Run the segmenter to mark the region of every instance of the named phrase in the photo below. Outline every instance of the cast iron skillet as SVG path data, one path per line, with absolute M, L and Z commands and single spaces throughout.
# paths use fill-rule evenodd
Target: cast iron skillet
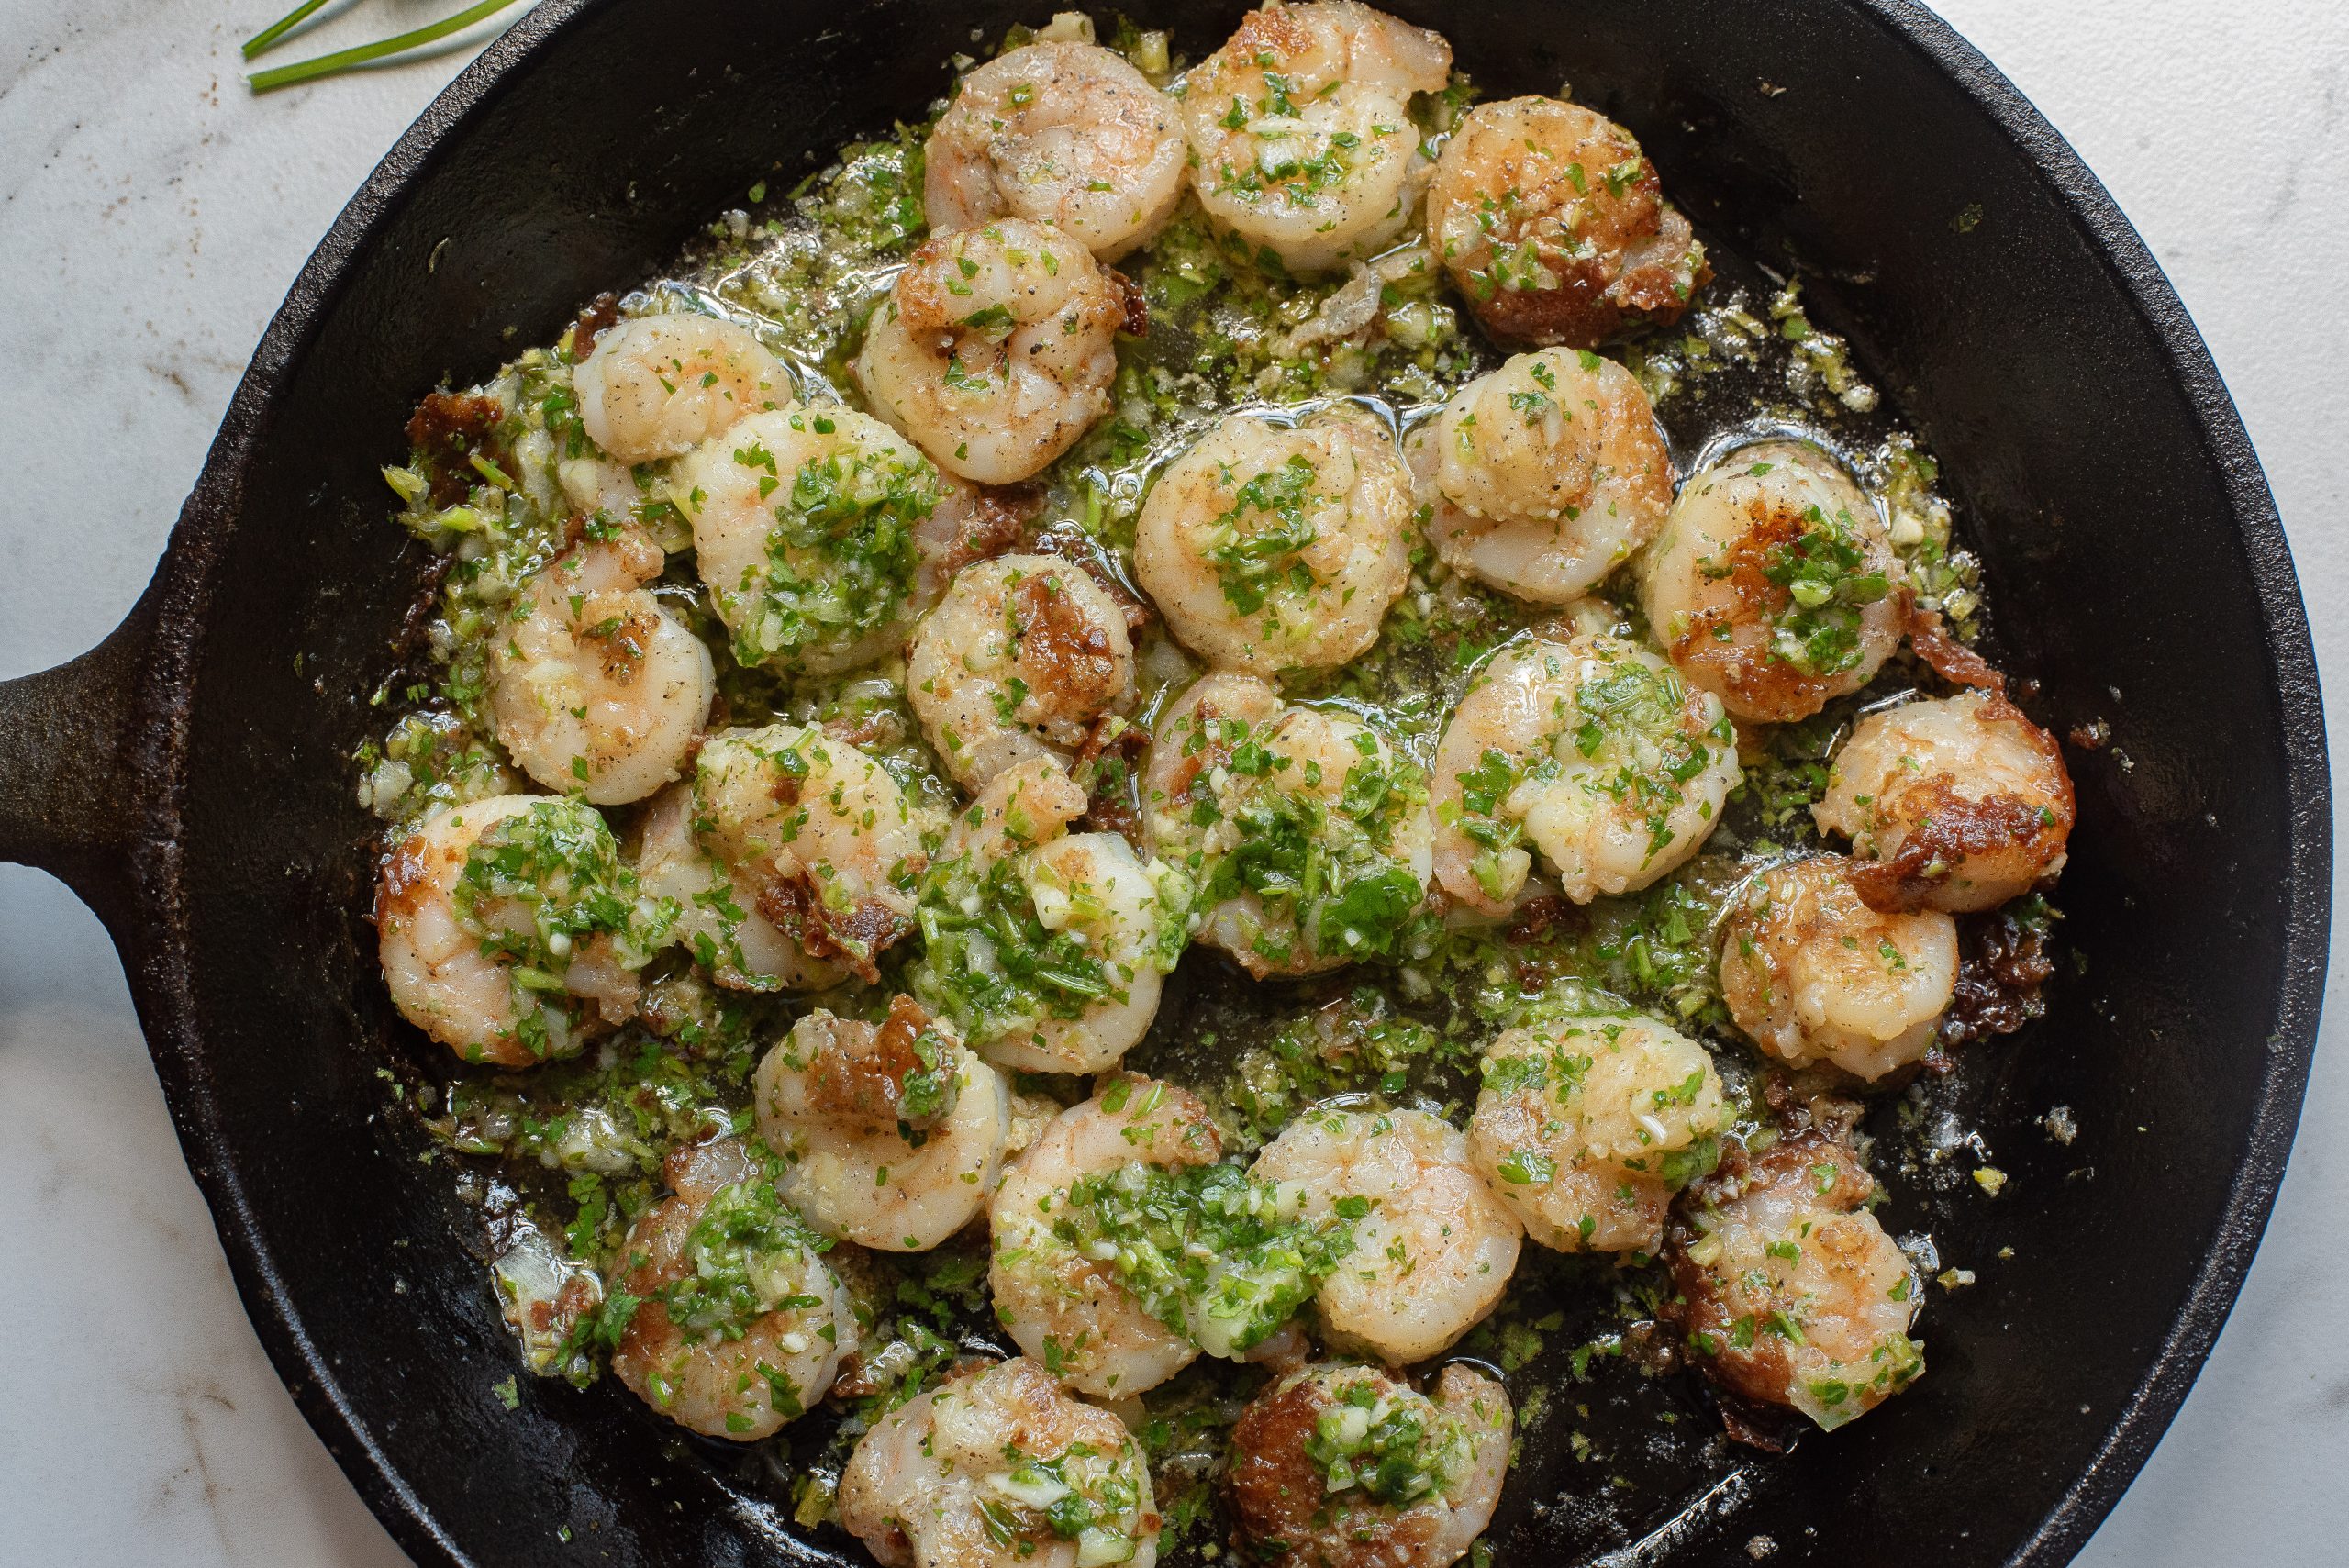
M 2063 897 L 2086 968 L 2043 1025 L 1972 1064 L 1973 1108 L 2010 1186 L 1940 1227 L 1942 1246 L 1986 1284 L 1930 1303 L 1931 1377 L 1854 1429 L 1746 1469 L 1674 1525 L 1670 1505 L 1611 1540 L 1665 1526 L 1628 1560 L 1720 1561 L 1756 1533 L 1775 1538 L 1781 1561 L 2059 1563 L 2085 1540 L 2155 1444 L 2221 1324 L 2258 1240 L 2290 1145 L 2317 1025 L 2328 916 L 2329 813 L 2320 694 L 2291 564 L 2261 472 L 2200 340 L 2143 246 L 2074 154 L 1979 55 L 1908 0 L 1394 1 L 1394 10 L 1442 29 L 1488 92 L 1573 91 L 1632 126 L 1698 223 L 1764 261 L 1805 263 L 1810 302 L 1937 450 L 1987 564 L 2006 656 L 2048 722 L 2110 721 L 2112 748 L 2074 754 L 2082 812 Z M 511 1414 L 491 1392 L 516 1366 L 481 1267 L 458 1244 L 479 1229 L 375 1073 L 399 1039 L 360 917 L 371 870 L 346 756 L 384 720 L 362 698 L 391 669 L 426 559 L 390 525 L 377 473 L 418 394 L 553 336 L 583 299 L 647 274 L 713 213 L 938 95 L 949 54 L 1051 9 L 1042 0 L 825 5 L 807 0 L 548 0 L 471 67 L 399 143 L 326 238 L 261 345 L 148 594 L 105 646 L 69 665 L 0 688 L 0 855 L 52 869 L 96 908 L 118 943 L 176 1123 L 260 1336 L 304 1410 L 394 1536 L 423 1562 L 711 1563 L 805 1560 L 809 1551 L 618 1391 L 530 1387 Z M 1130 0 L 1196 56 L 1227 35 L 1239 0 Z M 1564 1562 L 1591 1541 L 1518 1505 L 1500 1526 L 1504 1561 Z M 2054 1104 L 2076 1109 L 2078 1140 L 2060 1147 L 2035 1122 Z

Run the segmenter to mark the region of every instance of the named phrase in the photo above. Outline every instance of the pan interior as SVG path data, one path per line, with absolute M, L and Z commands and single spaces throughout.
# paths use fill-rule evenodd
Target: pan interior
M 2213 1250 L 2247 1244 L 2227 1201 L 2265 1103 L 2292 906 L 2291 771 L 2259 591 L 2224 473 L 2164 342 L 2037 166 L 1948 75 L 1865 6 L 1808 0 L 1753 15 L 1688 0 L 1544 8 L 1393 6 L 1444 32 L 1488 96 L 1558 88 L 1629 124 L 1706 233 L 1758 264 L 1803 269 L 1810 307 L 1938 453 L 1990 584 L 2007 668 L 2041 684 L 2035 710 L 2059 726 L 2104 718 L 2115 744 L 2074 764 L 2082 809 L 2063 901 L 2083 968 L 2040 1026 L 1976 1054 L 1958 1082 L 1959 1107 L 2009 1186 L 1931 1218 L 1943 1254 L 1976 1269 L 1974 1290 L 1935 1294 L 1925 1322 L 1935 1373 L 1854 1429 L 1774 1460 L 1723 1453 L 1607 1507 L 1617 1469 L 1530 1452 L 1571 1506 L 1517 1509 L 1497 1539 L 1504 1554 L 1702 1561 L 1763 1535 L 1787 1559 L 1887 1562 L 1929 1540 L 1952 1562 L 2004 1562 L 2067 1499 L 2132 1400 Z M 241 1281 L 264 1317 L 284 1310 L 301 1330 L 264 1336 L 378 1508 L 418 1552 L 514 1562 L 569 1558 L 559 1528 L 627 1562 L 774 1561 L 807 1556 L 733 1459 L 657 1429 L 614 1387 L 502 1403 L 513 1360 L 479 1261 L 480 1225 L 377 1073 L 408 1045 L 373 977 L 368 820 L 351 799 L 346 759 L 381 723 L 369 706 L 425 563 L 385 518 L 376 466 L 419 391 L 486 374 L 517 343 L 545 340 L 592 294 L 649 276 L 710 214 L 934 98 L 950 56 L 1031 17 L 1008 6 L 822 8 L 722 0 L 685 21 L 647 0 L 615 0 L 529 29 L 504 52 L 517 66 L 377 187 L 390 200 L 340 279 L 306 278 L 310 320 L 250 431 L 241 485 L 219 519 L 208 635 L 191 715 L 183 869 L 193 1062 L 165 1069 L 208 1115 Z M 1237 22 L 1237 6 L 1134 7 L 1196 56 Z M 2112 1480 L 2065 1533 L 2081 1536 L 2121 1483 Z M 2042 1126 L 2057 1105 L 2078 1122 L 2069 1145 Z

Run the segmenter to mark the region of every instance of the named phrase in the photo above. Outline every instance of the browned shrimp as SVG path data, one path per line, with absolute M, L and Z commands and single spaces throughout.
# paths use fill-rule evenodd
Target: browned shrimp
M 1161 1524 L 1141 1446 L 1114 1415 L 1064 1394 L 1043 1366 L 1024 1357 L 956 1377 L 883 1417 L 860 1441 L 840 1478 L 839 1519 L 887 1568 L 1152 1568 Z
M 1478 105 L 1457 128 L 1438 161 L 1426 210 L 1429 243 L 1488 333 L 1507 344 L 1590 347 L 1644 323 L 1675 321 L 1710 272 L 1687 218 L 1663 200 L 1657 173 L 1629 130 L 1590 109 L 1553 98 L 1531 96 Z
M 639 1004 L 638 973 L 667 938 L 667 920 L 642 893 L 601 815 L 581 801 L 550 796 L 504 795 L 443 807 L 401 840 L 384 864 L 375 904 L 380 955 L 388 991 L 405 1018 L 468 1062 L 517 1069 L 575 1052 L 586 1040 L 627 1021 Z
M 669 1156 L 665 1174 L 674 1195 L 647 1210 L 629 1230 L 619 1288 L 639 1301 L 612 1360 L 614 1374 L 662 1414 L 703 1435 L 749 1441 L 770 1435 L 824 1397 L 843 1354 L 854 1347 L 857 1330 L 847 1293 L 817 1251 L 817 1240 L 782 1203 L 762 1162 L 742 1141 L 731 1138 L 679 1148 Z
M 1008 555 L 967 565 L 915 634 L 909 651 L 905 685 L 907 699 L 947 769 L 963 786 L 975 790 L 1016 763 L 1049 754 L 1065 762 L 1079 751 L 1104 713 L 1130 705 L 1135 687 L 1133 651 L 1123 607 L 1079 567 L 1054 556 Z
M 1230 1489 L 1241 1537 L 1260 1562 L 1286 1568 L 1443 1568 L 1461 1558 L 1491 1519 L 1505 1477 L 1514 1420 L 1507 1394 L 1491 1377 L 1463 1363 L 1444 1367 L 1430 1397 L 1392 1373 L 1357 1365 L 1321 1363 L 1293 1371 L 1247 1407 L 1233 1429 Z
M 1009 1094 L 1002 1077 L 909 997 L 897 995 L 884 1023 L 842 1018 L 821 1007 L 805 1015 L 760 1062 L 754 1082 L 760 1134 L 785 1162 L 778 1188 L 823 1233 L 877 1250 L 911 1252 L 937 1246 L 959 1230 L 984 1207 L 996 1182 L 1010 1118 Z
M 1778 723 L 1805 717 L 1866 684 L 1899 644 L 1905 583 L 1885 524 L 1865 495 L 1827 453 L 1805 444 L 1777 440 L 1737 449 L 1687 480 L 1641 568 L 1644 606 L 1654 636 L 1688 682 L 1714 693 L 1741 719 Z
M 1007 484 L 1036 474 L 1076 442 L 1108 408 L 1110 384 L 1116 373 L 1115 338 L 1141 297 L 1115 273 L 1100 266 L 1083 244 L 1050 226 L 1005 217 L 971 229 L 936 235 L 914 252 L 870 328 L 855 373 L 875 412 L 922 448 L 940 467 L 972 482 Z
M 1853 879 L 1870 906 L 1886 910 L 1929 908 L 1963 912 L 1991 908 L 2060 873 L 2076 813 L 2075 792 L 2056 740 L 1996 692 L 1974 691 L 1943 699 L 1913 702 L 1862 718 L 1834 762 L 1827 793 L 1812 810 L 1821 829 L 1848 837 L 1862 862 Z
M 1755 1157 L 1730 1159 L 1714 1176 L 1692 1188 L 1667 1236 L 1666 1252 L 1675 1288 L 1664 1309 L 1685 1332 L 1694 1360 L 1715 1383 L 1742 1398 L 1798 1409 L 1825 1429 L 1842 1425 L 1912 1383 L 1924 1370 L 1921 1346 L 1908 1337 L 1919 1307 L 1920 1281 L 1907 1259 L 1865 1207 L 1876 1185 L 1848 1147 L 1814 1130 L 1782 1140 Z
M 727 729 L 710 738 L 696 759 L 692 824 L 701 848 L 750 895 L 752 907 L 809 958 L 839 961 L 871 981 L 877 954 L 911 930 L 914 900 L 908 887 L 923 863 L 922 837 L 930 816 L 908 800 L 881 762 L 815 728 L 778 723 L 757 729 Z
M 1824 855 L 1774 867 L 1752 882 L 1735 905 L 1724 929 L 1720 977 L 1723 998 L 1740 1029 L 1769 1054 L 1798 1068 L 1823 1062 L 1872 1083 L 1921 1060 L 1932 1044 L 1943 1015 L 1950 1004 L 1959 965 L 1954 921 L 1938 911 L 1881 912 L 1867 906 L 1855 882 L 1865 869 L 1841 856 Z

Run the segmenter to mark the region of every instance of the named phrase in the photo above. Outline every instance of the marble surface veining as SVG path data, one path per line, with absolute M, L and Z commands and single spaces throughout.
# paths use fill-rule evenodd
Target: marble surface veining
M 308 251 L 373 162 L 469 55 L 471 40 L 429 61 L 251 100 L 239 81 L 235 44 L 285 0 L 0 0 L 0 678 L 79 653 L 113 627 L 143 585 L 255 340 Z M 43 874 L 0 865 L 0 1315 L 11 1340 L 0 1420 L 0 1559 L 32 1563 L 388 1568 L 405 1560 L 362 1506 L 274 1378 L 240 1310 L 206 1212 L 182 1162 L 114 955 L 95 919 Z M 2334 444 L 2349 418 L 2349 318 L 2332 301 L 2349 247 L 2349 7 L 2322 0 L 1940 0 L 1940 11 L 2004 69 L 2079 149 L 2145 235 L 2209 339 L 2275 484 L 2310 603 L 2320 659 L 2337 690 L 2349 690 L 2349 557 Z M 2190 1568 L 2256 1555 L 2279 1568 L 2338 1563 L 2349 1522 L 2349 1373 L 2327 1356 L 2349 1267 L 2332 1219 L 2349 1202 L 2349 1009 L 2333 1009 L 2282 1199 L 2241 1303 L 2179 1420 L 2081 1560 L 2094 1568 Z M 454 0 L 374 0 L 331 9 L 316 41 L 336 48 L 439 15 Z

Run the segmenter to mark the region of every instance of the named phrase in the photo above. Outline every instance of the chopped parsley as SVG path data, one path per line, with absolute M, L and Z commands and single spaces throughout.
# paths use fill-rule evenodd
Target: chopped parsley
M 1857 667 L 1863 656 L 1860 634 L 1864 608 L 1885 598 L 1890 588 L 1886 572 L 1873 561 L 1850 514 L 1840 507 L 1832 517 L 1814 504 L 1804 513 L 1800 531 L 1772 542 L 1759 565 L 1763 578 L 1787 595 L 1787 606 L 1772 617 L 1771 654 L 1809 676 L 1826 677 Z
M 917 917 L 924 949 L 907 973 L 913 995 L 934 1013 L 953 1022 L 972 1045 L 982 1048 L 1052 1019 L 1074 1020 L 1097 1005 L 1122 1003 L 1141 964 L 1170 970 L 1184 940 L 1178 916 L 1159 898 L 1156 929 L 1137 952 L 1110 951 L 1117 919 L 1096 890 L 1085 884 L 1060 885 L 1049 863 L 1022 853 L 992 859 L 967 852 L 932 863 L 918 881 Z M 1048 887 L 1055 919 L 1048 926 L 1039 907 L 1038 884 Z
M 740 585 L 718 591 L 718 603 L 733 632 L 734 655 L 742 664 L 796 663 L 812 651 L 848 645 L 899 618 L 907 606 L 918 561 L 914 530 L 935 510 L 941 492 L 938 473 L 924 458 L 894 441 L 843 439 L 785 478 L 777 472 L 776 458 L 754 439 L 732 451 L 735 463 L 764 473 L 759 483 L 773 511 L 764 564 L 748 572 Z M 797 428 L 808 416 L 796 411 L 788 416 Z
M 753 1321 L 768 1314 L 829 1307 L 829 1300 L 806 1291 L 811 1259 L 831 1246 L 830 1240 L 814 1232 L 779 1195 L 772 1171 L 722 1187 L 710 1197 L 687 1235 L 682 1252 L 688 1270 L 655 1293 L 674 1324 L 687 1335 L 740 1339 Z
M 1215 567 L 1224 597 L 1241 616 L 1255 615 L 1268 599 L 1285 588 L 1297 595 L 1310 595 L 1317 581 L 1300 554 L 1319 538 L 1310 510 L 1317 474 L 1313 462 L 1302 454 L 1294 454 L 1278 466 L 1253 475 L 1236 489 L 1233 506 L 1213 522 L 1204 554 Z
M 1335 1401 L 1320 1412 L 1306 1442 L 1307 1455 L 1323 1473 L 1325 1492 L 1332 1495 L 1357 1488 L 1380 1504 L 1404 1507 L 1451 1485 L 1467 1446 L 1459 1421 L 1440 1412 L 1427 1399 L 1374 1374 L 1364 1374 L 1331 1388 Z
M 1341 1214 L 1313 1221 L 1298 1217 L 1300 1195 L 1248 1176 L 1237 1163 L 1216 1163 L 1174 1170 L 1136 1162 L 1078 1181 L 1053 1221 L 1056 1238 L 1093 1257 L 1108 1254 L 1130 1291 L 1161 1322 L 1189 1336 L 1211 1354 L 1236 1359 L 1281 1328 L 1311 1296 L 1353 1246 L 1353 1218 Z
M 665 940 L 678 913 L 674 901 L 645 896 L 601 813 L 579 800 L 548 797 L 492 824 L 470 846 L 451 898 L 462 928 L 479 937 L 482 954 L 507 965 L 513 995 L 513 1036 L 536 1058 L 559 1054 L 575 1047 L 578 1002 L 567 992 L 567 976 L 581 942 L 607 935 L 624 966 L 640 968 Z

